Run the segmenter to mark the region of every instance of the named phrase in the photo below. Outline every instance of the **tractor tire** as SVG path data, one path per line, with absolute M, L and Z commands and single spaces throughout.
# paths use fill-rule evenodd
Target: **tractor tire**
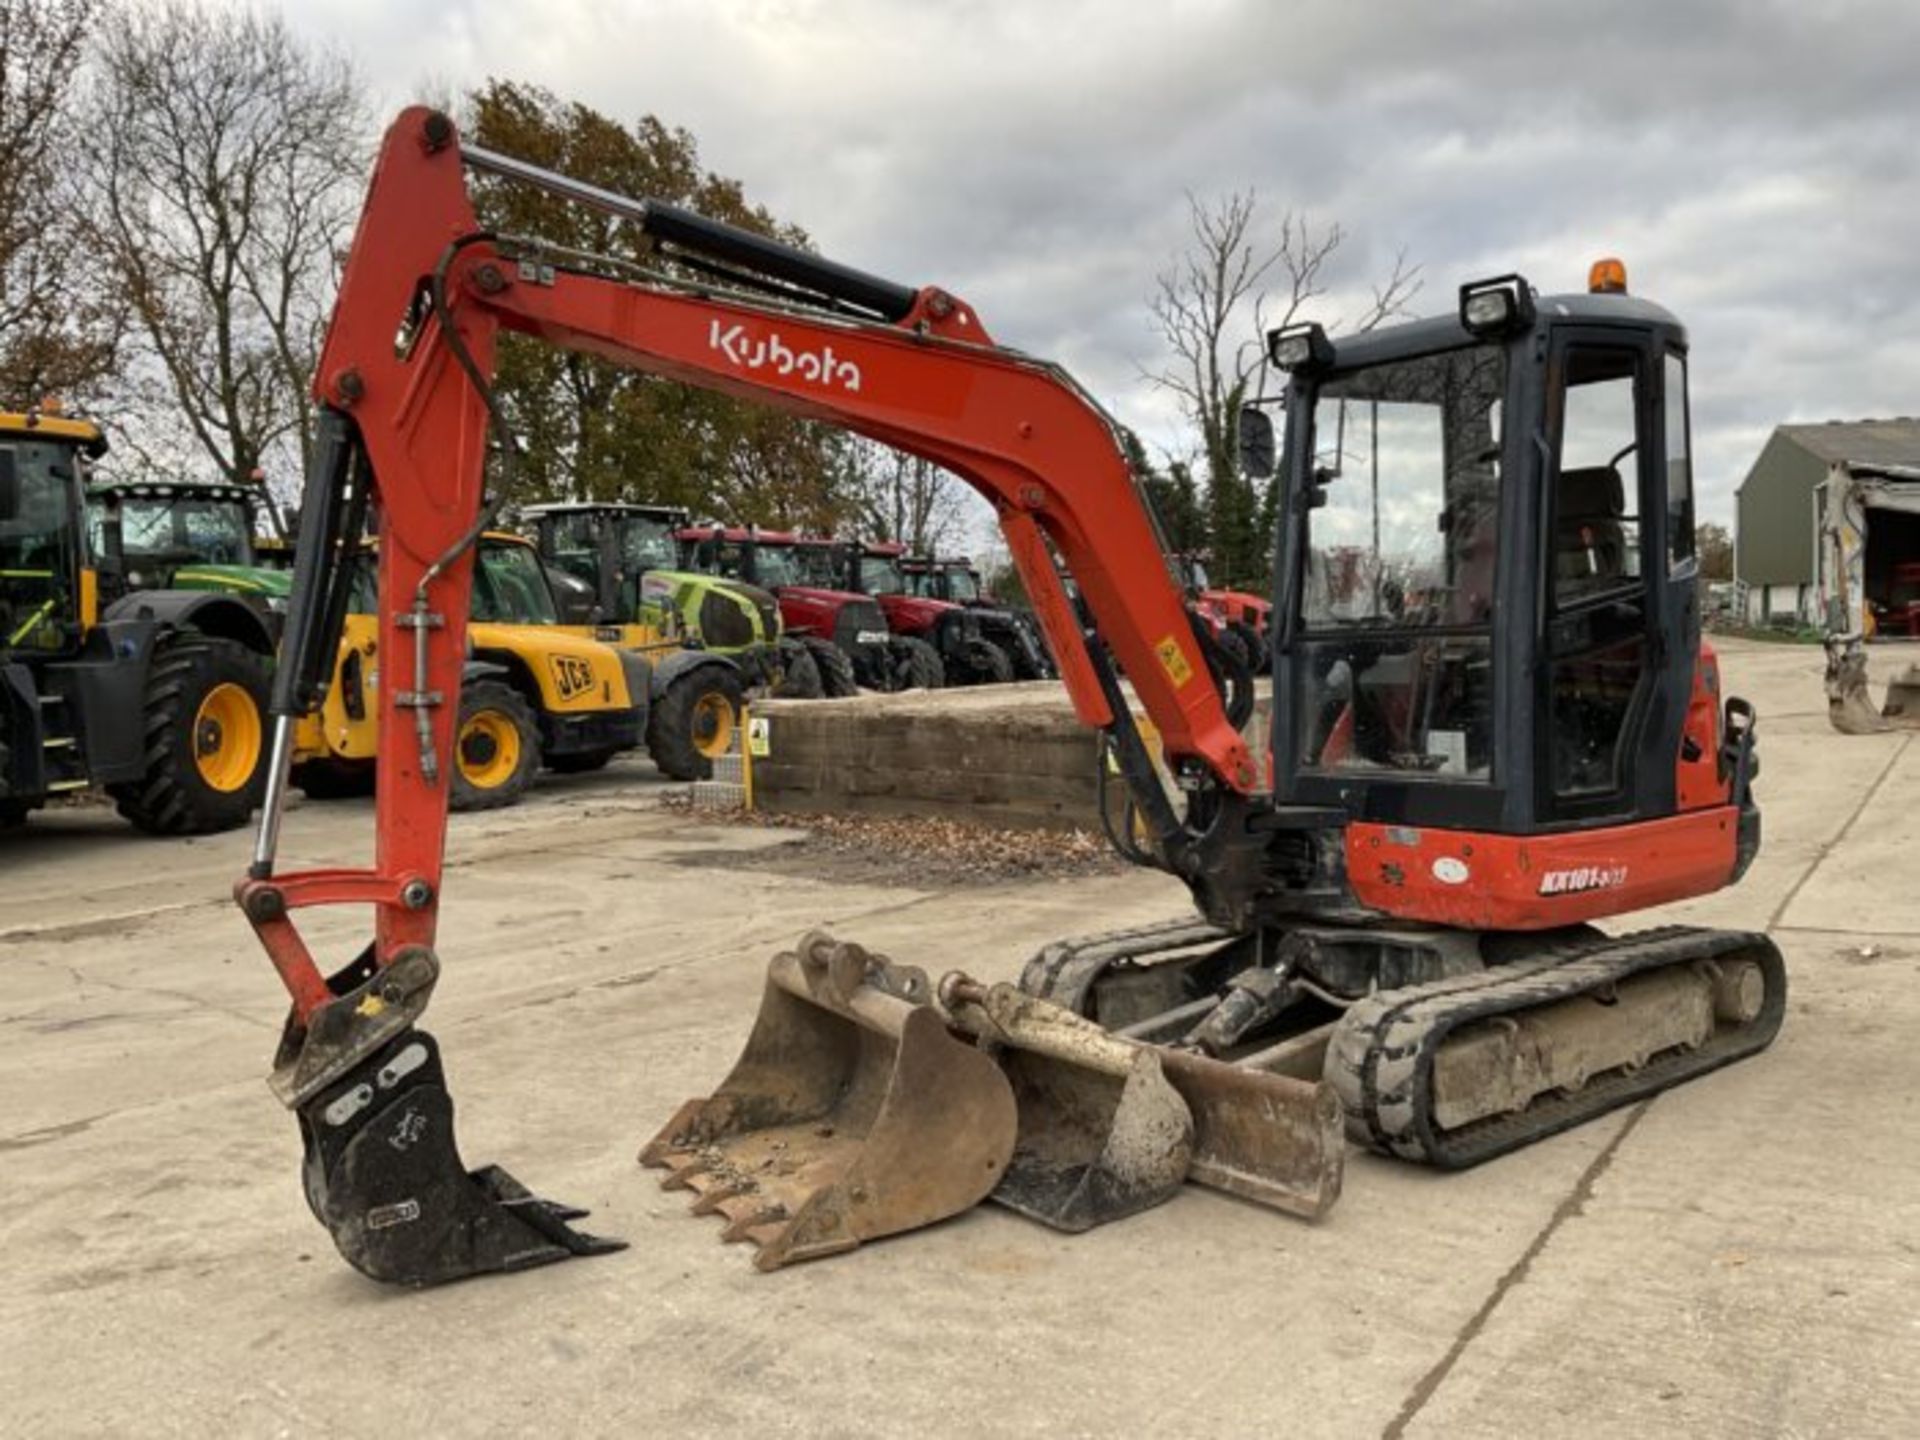
M 616 748 L 602 748 L 594 750 L 554 755 L 546 757 L 546 767 L 558 774 L 577 774 L 594 772 L 605 768 L 620 751 Z
M 1246 669 L 1250 675 L 1254 657 L 1248 648 L 1244 637 L 1237 627 L 1223 626 L 1213 634 L 1215 645 L 1234 665 Z
M 858 694 L 859 688 L 852 660 L 843 649 L 829 640 L 816 637 L 804 637 L 801 642 L 815 662 L 821 680 L 823 697 L 829 699 L 850 697 Z
M 147 680 L 143 711 L 146 772 L 141 779 L 108 787 L 120 814 L 140 830 L 157 835 L 209 834 L 244 827 L 263 796 L 267 769 L 266 716 L 269 680 L 267 658 L 234 641 L 182 631 L 165 638 L 156 649 Z
M 451 777 L 449 809 L 462 813 L 500 808 L 517 803 L 533 783 L 543 762 L 537 716 L 528 701 L 509 685 L 497 680 L 482 680 L 462 687 L 452 752 L 446 761 Z
M 933 690 L 945 687 L 946 681 L 943 663 L 939 654 L 931 644 L 914 637 L 897 635 L 890 637 L 888 644 L 892 666 L 893 690 L 920 689 Z
M 809 700 L 821 698 L 824 692 L 823 677 L 814 657 L 807 647 L 796 640 L 782 640 L 777 647 L 782 673 L 781 682 L 771 690 L 771 698 Z
M 1015 677 L 1013 660 L 1006 650 L 994 641 L 980 640 L 971 655 L 975 662 L 974 684 L 1002 684 L 1011 683 Z
M 680 676 L 655 700 L 648 728 L 647 747 L 657 767 L 670 778 L 681 781 L 706 780 L 712 776 L 712 758 L 730 749 L 739 720 L 744 691 L 738 675 L 731 667 L 705 665 Z
M 293 771 L 292 780 L 310 799 L 321 801 L 366 797 L 374 794 L 376 769 L 373 761 L 349 761 L 324 759 L 305 762 Z
M 1251 673 L 1257 675 L 1266 673 L 1270 667 L 1270 657 L 1267 645 L 1253 626 L 1243 621 L 1233 621 L 1230 626 L 1231 633 L 1239 637 L 1242 646 L 1247 656 Z

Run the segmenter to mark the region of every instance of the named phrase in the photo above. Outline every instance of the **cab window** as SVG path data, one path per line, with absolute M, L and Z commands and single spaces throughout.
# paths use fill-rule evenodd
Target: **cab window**
M 1694 521 L 1690 451 L 1686 361 L 1678 354 L 1670 351 L 1665 358 L 1666 501 L 1670 568 L 1676 568 L 1694 556 Z

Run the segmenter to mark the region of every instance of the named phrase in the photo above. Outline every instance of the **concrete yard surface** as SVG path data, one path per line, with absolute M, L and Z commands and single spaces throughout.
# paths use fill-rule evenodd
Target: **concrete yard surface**
M 1072 1238 L 988 1205 L 933 1228 L 765 1276 L 634 1158 L 681 1101 L 712 1089 L 740 1050 L 773 952 L 817 925 L 934 971 L 957 965 L 999 980 L 1050 938 L 1180 913 L 1182 887 L 1146 872 L 936 889 L 901 874 L 739 863 L 752 850 L 807 843 L 803 832 L 703 823 L 658 802 L 670 790 L 642 763 L 544 785 L 521 809 L 455 819 L 441 941 L 446 971 L 426 1024 L 443 1042 L 468 1164 L 497 1161 L 539 1192 L 593 1209 L 587 1227 L 631 1242 L 622 1254 L 413 1294 L 379 1287 L 346 1268 L 302 1201 L 296 1127 L 264 1085 L 285 998 L 228 894 L 251 836 L 164 843 L 134 837 L 104 808 L 39 816 L 0 850 L 0 1435 L 620 1435 L 1909 1436 L 1920 1432 L 1920 891 L 1920 749 L 1910 735 L 1838 737 L 1826 727 L 1817 648 L 1725 643 L 1726 684 L 1760 707 L 1765 849 L 1737 889 L 1645 916 L 1770 930 L 1787 953 L 1792 989 L 1784 1033 L 1766 1054 L 1473 1171 L 1445 1176 L 1354 1153 L 1336 1210 L 1313 1226 L 1193 1186 L 1159 1210 Z M 288 819 L 289 862 L 356 861 L 369 851 L 370 806 L 305 804 Z M 308 924 L 335 960 L 359 947 L 365 917 L 338 913 Z

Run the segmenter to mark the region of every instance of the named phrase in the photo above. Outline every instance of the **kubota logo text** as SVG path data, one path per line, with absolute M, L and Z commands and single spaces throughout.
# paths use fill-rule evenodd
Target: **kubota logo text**
M 746 370 L 771 369 L 780 376 L 798 375 L 801 379 L 827 387 L 837 387 L 853 393 L 861 390 L 861 372 L 857 363 L 837 357 L 830 345 L 818 351 L 792 349 L 776 332 L 769 332 L 764 339 L 751 338 L 739 322 L 724 327 L 718 319 L 710 323 L 710 348 L 720 352 L 731 364 Z

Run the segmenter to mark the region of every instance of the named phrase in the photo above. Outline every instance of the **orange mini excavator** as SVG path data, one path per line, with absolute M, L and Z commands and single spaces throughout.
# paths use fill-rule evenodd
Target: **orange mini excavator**
M 1132 797 L 1109 831 L 1131 857 L 1183 879 L 1199 913 L 1169 924 L 1048 946 L 1014 987 L 928 977 L 816 935 L 776 960 L 747 1054 L 719 1090 L 676 1114 L 645 1152 L 774 1265 L 938 1218 L 989 1194 L 1071 1230 L 1139 1208 L 1185 1176 L 1316 1214 L 1338 1189 L 1340 1133 L 1396 1155 L 1449 1167 L 1477 1162 L 1765 1047 L 1780 1024 L 1786 985 L 1778 951 L 1763 935 L 1676 927 L 1609 936 L 1592 923 L 1733 884 L 1757 850 L 1752 710 L 1721 693 L 1697 613 L 1683 327 L 1604 262 L 1587 293 L 1540 298 L 1516 275 L 1462 287 L 1457 312 L 1337 340 L 1308 325 L 1267 336 L 1270 366 L 1285 377 L 1283 444 L 1259 407 L 1241 422 L 1249 466 L 1280 486 L 1267 755 L 1242 738 L 1252 685 L 1190 612 L 1107 415 L 1061 369 L 994 343 L 971 307 L 946 291 L 898 285 L 664 204 L 622 197 L 462 143 L 445 115 L 412 108 L 386 134 L 316 377 L 322 410 L 275 693 L 275 759 L 254 862 L 236 894 L 293 1000 L 271 1084 L 300 1120 L 308 1201 L 350 1263 L 374 1277 L 417 1285 L 614 1249 L 497 1168 L 464 1168 L 435 1044 L 419 1023 L 435 983 L 448 771 L 491 429 L 502 464 L 515 448 L 493 405 L 495 338 L 504 329 L 853 430 L 960 474 L 992 501 L 1075 708 Z M 292 722 L 320 696 L 345 604 L 345 556 L 369 522 L 381 533 L 378 845 L 371 869 L 277 872 Z M 642 228 L 660 263 L 645 269 L 478 227 L 468 175 L 539 187 Z M 303 907 L 371 905 L 372 941 L 336 974 L 321 970 L 294 924 Z M 1092 1114 L 1093 1145 L 1061 1136 Z

